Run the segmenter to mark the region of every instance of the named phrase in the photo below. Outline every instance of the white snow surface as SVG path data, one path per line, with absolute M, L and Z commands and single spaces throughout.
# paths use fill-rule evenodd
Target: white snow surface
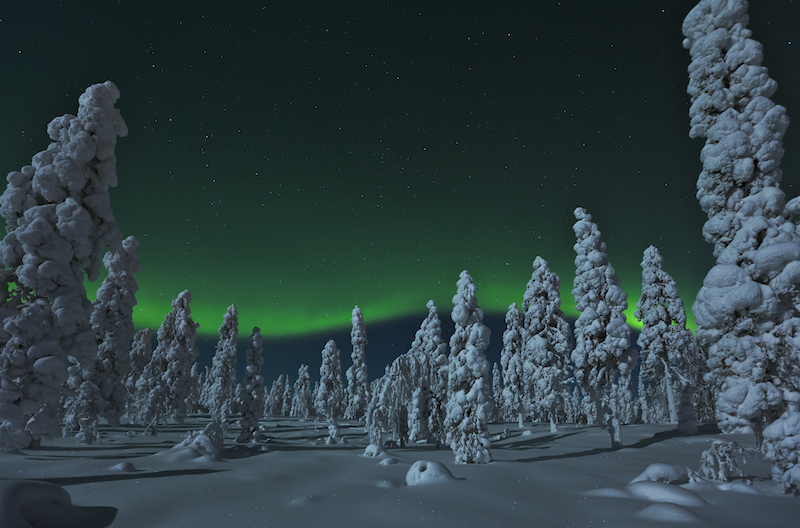
M 183 441 L 187 432 L 203 430 L 210 418 L 191 414 L 184 424 L 164 427 L 157 436 L 143 435 L 141 427 L 125 425 L 113 428 L 101 423 L 101 444 L 89 446 L 77 444 L 75 439 L 46 440 L 41 448 L 0 454 L 0 524 L 3 528 L 128 527 L 310 526 L 345 527 L 423 526 L 456 527 L 563 526 L 623 526 L 628 528 L 690 524 L 721 527 L 794 526 L 800 506 L 800 498 L 785 494 L 770 479 L 770 465 L 750 457 L 744 467 L 749 486 L 740 478 L 726 484 L 701 479 L 681 486 L 646 480 L 628 484 L 655 463 L 698 470 L 701 453 L 723 435 L 709 433 L 708 425 L 701 427 L 699 436 L 681 437 L 668 425 L 624 426 L 624 449 L 610 451 L 607 432 L 595 426 L 562 425 L 559 432 L 551 433 L 548 425 L 488 424 L 492 437 L 509 428 L 508 438 L 493 442 L 491 464 L 455 465 L 452 451 L 429 444 L 410 444 L 403 448 L 389 448 L 378 457 L 363 456 L 370 442 L 358 422 L 341 422 L 341 433 L 347 444 L 326 445 L 319 440 L 329 435 L 325 423 L 295 418 L 267 419 L 260 421 L 269 439 L 265 444 L 234 444 L 239 428 L 229 427 L 219 457 L 174 457 L 175 446 Z M 435 486 L 408 486 L 405 478 L 416 461 L 426 461 L 427 469 L 443 467 L 455 477 Z M 20 511 L 41 515 L 47 511 L 59 524 L 45 520 L 34 525 L 19 518 Z M 729 434 L 723 438 L 752 448 L 752 434 Z M 396 464 L 380 464 L 391 457 Z M 651 474 L 669 473 L 652 469 Z

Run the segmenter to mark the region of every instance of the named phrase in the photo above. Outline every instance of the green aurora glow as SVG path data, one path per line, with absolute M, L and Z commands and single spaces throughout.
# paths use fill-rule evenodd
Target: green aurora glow
M 694 197 L 702 143 L 688 139 L 687 52 L 681 46 L 680 22 L 695 2 L 562 2 L 545 0 L 460 6 L 456 12 L 429 2 L 354 2 L 342 7 L 329 2 L 210 3 L 177 1 L 142 9 L 140 3 L 124 1 L 95 6 L 23 1 L 5 7 L 0 19 L 5 45 L 0 48 L 5 80 L 0 96 L 8 104 L 0 118 L 0 167 L 16 171 L 47 145 L 45 127 L 53 117 L 76 111 L 78 95 L 89 85 L 111 78 L 122 92 L 118 106 L 131 131 L 117 146 L 119 186 L 112 190 L 112 206 L 124 236 L 133 234 L 142 242 L 136 327 L 158 327 L 180 291 L 191 289 L 193 315 L 203 336 L 215 335 L 228 305 L 238 304 L 241 334 L 258 325 L 267 336 L 295 335 L 349 326 L 352 306 L 361 305 L 367 324 L 413 314 L 424 317 L 427 299 L 434 299 L 443 317 L 449 313 L 459 271 L 467 269 L 478 285 L 478 302 L 485 312 L 505 312 L 511 302 L 521 302 L 535 256 L 542 255 L 562 280 L 562 309 L 576 317 L 572 296 L 574 207 L 585 206 L 599 226 L 629 302 L 629 324 L 640 292 L 642 251 L 651 244 L 658 246 L 688 308 L 714 260 L 700 230 L 705 219 Z M 751 4 L 751 29 L 765 47 L 765 63 L 781 87 L 773 99 L 795 115 L 800 111 L 800 46 L 790 41 L 800 3 L 773 0 Z M 791 198 L 800 176 L 796 128 L 791 126 L 785 140 L 783 188 Z

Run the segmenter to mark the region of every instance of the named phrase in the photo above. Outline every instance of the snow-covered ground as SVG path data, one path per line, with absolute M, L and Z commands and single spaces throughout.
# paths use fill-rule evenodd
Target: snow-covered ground
M 717 527 L 794 527 L 800 514 L 800 498 L 783 494 L 769 479 L 769 465 L 751 457 L 743 467 L 750 485 L 740 478 L 727 483 L 702 480 L 681 485 L 633 481 L 654 462 L 698 470 L 700 455 L 716 439 L 730 440 L 752 448 L 752 435 L 718 435 L 712 426 L 702 426 L 700 436 L 678 437 L 671 426 L 637 425 L 622 428 L 625 449 L 611 452 L 609 435 L 597 427 L 564 425 L 558 433 L 550 433 L 549 426 L 535 425 L 521 430 L 514 424 L 490 424 L 490 433 L 498 436 L 508 427 L 508 437 L 493 441 L 493 462 L 485 465 L 456 465 L 451 450 L 423 444 L 383 450 L 367 449 L 368 441 L 362 426 L 342 424 L 342 432 L 348 443 L 330 446 L 323 443 L 328 431 L 324 424 L 295 419 L 263 420 L 269 440 L 259 445 L 235 445 L 238 426 L 227 432 L 221 457 L 213 456 L 213 447 L 200 442 L 176 448 L 188 431 L 203 429 L 209 418 L 200 416 L 151 436 L 142 434 L 139 426 L 104 429 L 101 445 L 81 446 L 72 439 L 47 440 L 42 447 L 17 454 L 0 453 L 0 527 L 9 528 L 130 527 L 165 528 L 301 526 L 350 527 L 354 526 L 519 527 L 661 526 L 686 522 Z M 434 462 L 417 465 L 407 482 L 407 475 L 416 461 Z

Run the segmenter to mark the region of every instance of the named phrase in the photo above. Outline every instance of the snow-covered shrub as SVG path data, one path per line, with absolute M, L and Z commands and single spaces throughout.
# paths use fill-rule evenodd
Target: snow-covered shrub
M 741 457 L 743 463 L 747 463 L 743 455 L 758 455 L 757 451 L 749 448 L 745 448 L 734 442 L 717 440 L 713 442 L 712 446 L 701 454 L 699 474 L 705 478 L 727 482 L 730 476 L 734 476 L 743 477 L 744 475 L 737 459 L 737 455 Z
M 365 449 L 363 456 L 368 457 L 377 457 L 384 453 L 383 448 L 379 444 L 371 443 Z
M 406 475 L 406 482 L 408 486 L 415 486 L 445 483 L 456 479 L 449 470 L 441 462 L 420 460 L 415 462 L 408 471 Z

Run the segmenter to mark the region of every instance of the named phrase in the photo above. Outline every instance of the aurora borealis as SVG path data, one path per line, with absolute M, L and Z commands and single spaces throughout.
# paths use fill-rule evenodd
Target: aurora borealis
M 77 98 L 87 85 L 111 79 L 123 94 L 117 106 L 131 131 L 117 146 L 119 185 L 110 196 L 123 235 L 133 234 L 142 242 L 136 327 L 158 327 L 180 290 L 191 289 L 193 314 L 203 335 L 215 335 L 229 303 L 238 304 L 242 336 L 258 325 L 268 336 L 286 336 L 349 326 L 353 305 L 362 306 L 366 324 L 425 313 L 426 300 L 434 299 L 443 315 L 449 313 L 459 271 L 466 268 L 477 282 L 479 304 L 486 312 L 505 312 L 510 302 L 521 300 L 534 258 L 540 254 L 562 278 L 562 308 L 572 316 L 573 208 L 584 206 L 598 223 L 633 312 L 641 284 L 641 254 L 650 243 L 659 248 L 688 308 L 714 258 L 700 231 L 705 218 L 694 197 L 702 142 L 688 139 L 687 52 L 681 46 L 681 20 L 695 2 L 596 2 L 543 0 L 501 3 L 349 2 L 343 7 L 331 2 L 85 2 L 78 5 L 34 1 L 0 7 L 0 54 L 3 66 L 0 165 L 6 172 L 18 169 L 47 146 L 46 124 L 54 117 L 77 110 Z M 800 42 L 793 42 L 800 4 L 787 0 L 750 3 L 751 29 L 764 46 L 765 64 L 780 86 L 774 100 L 800 116 Z M 783 189 L 790 198 L 800 193 L 800 135 L 792 125 L 785 138 Z

